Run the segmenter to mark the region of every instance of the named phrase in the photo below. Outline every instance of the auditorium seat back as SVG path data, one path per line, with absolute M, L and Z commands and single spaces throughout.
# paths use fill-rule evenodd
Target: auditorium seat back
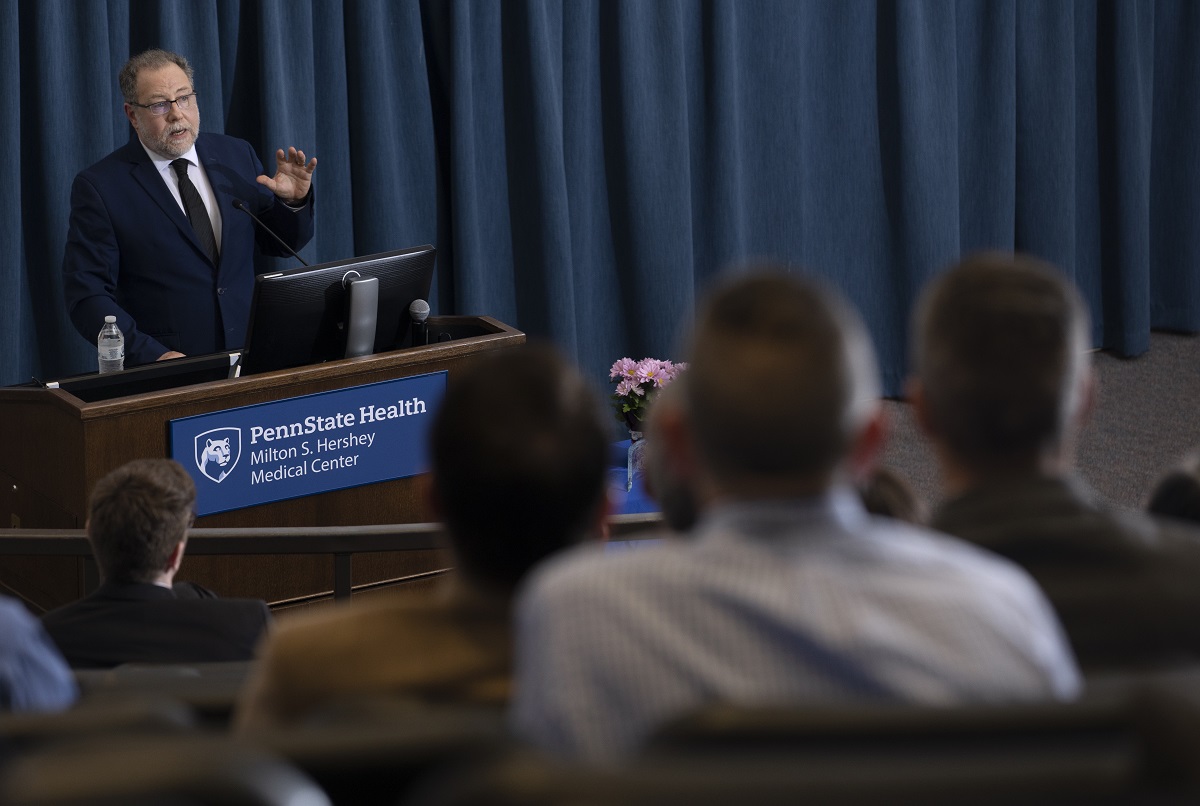
M 81 741 L 21 757 L 10 764 L 0 779 L 0 802 L 14 806 L 163 806 L 329 806 L 330 800 L 318 786 L 290 764 L 254 746 L 230 740 L 226 737 L 197 735 L 166 740 L 143 737 L 131 737 Z

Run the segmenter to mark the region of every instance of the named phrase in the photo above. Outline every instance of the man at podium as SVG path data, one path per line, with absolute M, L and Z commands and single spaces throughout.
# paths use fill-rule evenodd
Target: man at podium
M 312 175 L 317 163 L 295 148 L 276 151 L 276 175 L 268 177 L 250 143 L 226 135 L 199 131 L 199 102 L 189 62 L 178 54 L 155 49 L 131 57 L 119 75 L 125 113 L 138 137 L 77 175 L 72 188 L 70 223 L 63 266 L 65 302 L 73 322 L 83 337 L 94 342 L 106 315 L 115 315 L 125 338 L 126 365 L 142 364 L 166 358 L 236 349 L 244 345 L 254 280 L 254 244 L 267 254 L 286 256 L 288 251 L 246 213 L 253 213 L 292 250 L 300 249 L 313 235 Z

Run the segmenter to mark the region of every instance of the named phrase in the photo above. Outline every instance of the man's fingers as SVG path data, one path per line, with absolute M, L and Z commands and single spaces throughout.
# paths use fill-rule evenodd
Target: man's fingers
M 287 165 L 294 166 L 305 171 L 310 174 L 314 171 L 317 163 L 316 158 L 308 159 L 304 151 L 293 147 L 288 147 L 285 153 L 285 149 L 278 149 L 276 153 L 277 165 L 277 173 Z

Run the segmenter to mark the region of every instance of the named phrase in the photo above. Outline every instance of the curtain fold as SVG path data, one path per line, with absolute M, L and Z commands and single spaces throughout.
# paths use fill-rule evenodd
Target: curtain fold
M 620 355 L 674 357 L 698 295 L 725 267 L 751 259 L 775 259 L 829 280 L 859 306 L 876 340 L 888 392 L 899 392 L 906 369 L 908 311 L 926 280 L 964 252 L 989 248 L 1026 250 L 1052 260 L 1078 283 L 1093 310 L 1095 343 L 1129 355 L 1147 349 L 1149 329 L 1200 330 L 1200 163 L 1195 148 L 1200 120 L 1200 9 L 1188 0 L 1125 2 L 790 0 L 204 0 L 25 0 L 0 6 L 0 102 L 6 182 L 0 184 L 0 272 L 9 291 L 0 300 L 0 384 L 85 371 L 95 365 L 94 347 L 72 330 L 62 305 L 60 269 L 72 176 L 129 139 L 115 74 L 129 54 L 156 45 L 183 52 L 196 67 L 202 129 L 245 137 L 271 171 L 276 148 L 294 145 L 317 157 L 317 232 L 303 256 L 322 262 L 430 242 L 440 249 L 432 304 L 439 313 L 489 314 L 563 347 L 599 382 Z M 290 266 L 292 261 L 264 258 L 261 269 Z

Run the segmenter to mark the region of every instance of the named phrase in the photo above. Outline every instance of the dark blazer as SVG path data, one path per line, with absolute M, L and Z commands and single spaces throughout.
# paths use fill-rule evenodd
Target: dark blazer
M 151 584 L 105 582 L 91 595 L 41 616 L 44 627 L 72 668 L 105 668 L 127 663 L 178 663 L 250 660 L 272 617 L 264 601 L 247 599 L 220 599 L 203 589 L 182 583 L 174 590 Z
M 137 138 L 77 175 L 72 188 L 70 223 L 63 265 L 65 302 L 73 323 L 86 340 L 95 341 L 105 315 L 115 315 L 125 338 L 126 366 L 148 363 L 170 350 L 196 355 L 240 348 L 245 342 L 253 287 L 255 242 L 264 253 L 283 256 L 287 253 L 232 203 L 240 198 L 292 248 L 299 250 L 313 234 L 312 194 L 301 210 L 291 210 L 255 180 L 264 169 L 248 142 L 220 134 L 200 133 L 195 147 L 218 200 L 222 222 L 219 266 L 215 267 L 200 245 L 188 220 Z
M 945 503 L 934 516 L 933 527 L 1005 556 L 1025 568 L 1041 586 L 1060 617 L 1081 666 L 1087 669 L 1148 666 L 1200 660 L 1200 529 L 1134 512 L 1119 512 L 1106 507 L 1077 479 L 1030 478 L 983 486 Z

